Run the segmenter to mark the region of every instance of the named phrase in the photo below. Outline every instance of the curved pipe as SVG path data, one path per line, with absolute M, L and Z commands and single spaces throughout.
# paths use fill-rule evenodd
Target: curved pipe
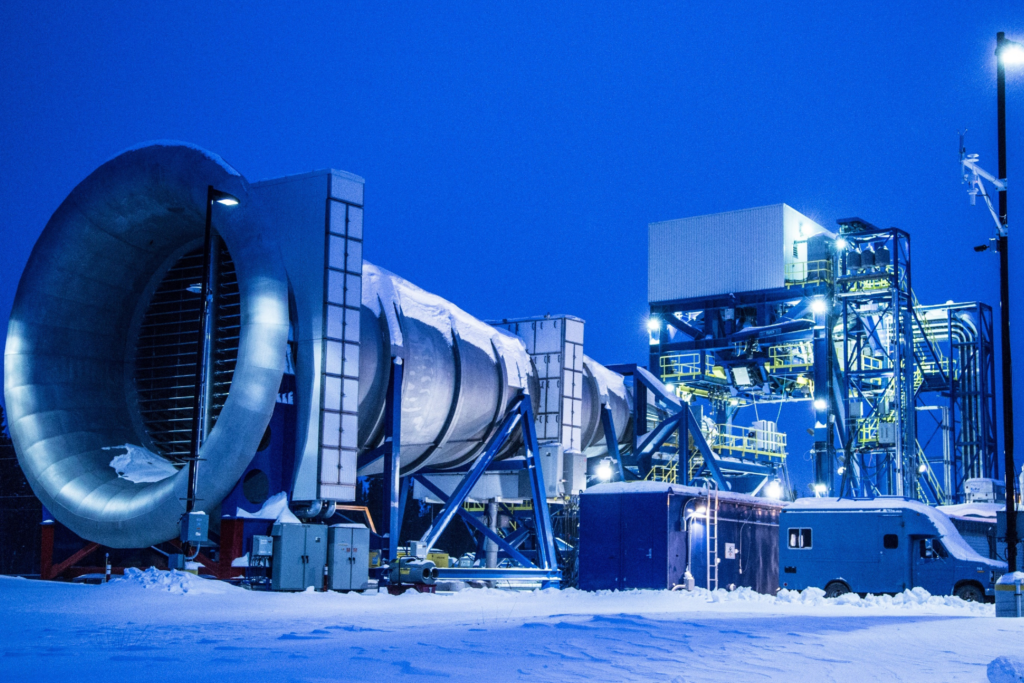
M 202 244 L 208 185 L 237 196 L 241 205 L 215 213 L 215 226 L 235 261 L 241 305 L 239 346 L 233 384 L 216 424 L 200 451 L 199 509 L 210 510 L 231 490 L 251 459 L 269 421 L 283 372 L 288 330 L 287 280 L 276 249 L 267 242 L 260 210 L 250 198 L 246 180 L 214 154 L 180 143 L 162 143 L 128 151 L 101 166 L 73 190 L 53 215 L 36 244 L 20 282 L 10 318 L 5 356 L 4 390 L 11 434 L 22 469 L 35 493 L 55 518 L 79 535 L 109 547 L 146 547 L 175 537 L 186 494 L 186 469 L 154 483 L 136 483 L 120 477 L 110 465 L 114 453 L 107 449 L 125 444 L 152 445 L 142 425 L 133 379 L 133 352 L 139 321 L 157 284 L 178 256 Z

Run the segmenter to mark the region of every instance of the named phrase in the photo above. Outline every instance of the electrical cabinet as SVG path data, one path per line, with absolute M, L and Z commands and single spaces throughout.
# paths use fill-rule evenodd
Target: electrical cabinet
M 369 529 L 361 524 L 336 524 L 329 527 L 328 534 L 328 586 L 330 590 L 362 590 L 367 587 L 369 578 Z
M 275 524 L 272 529 L 273 545 L 272 576 L 271 590 L 290 591 L 302 591 L 309 587 L 322 589 L 324 572 L 327 560 L 328 528 L 324 525 L 288 524 Z

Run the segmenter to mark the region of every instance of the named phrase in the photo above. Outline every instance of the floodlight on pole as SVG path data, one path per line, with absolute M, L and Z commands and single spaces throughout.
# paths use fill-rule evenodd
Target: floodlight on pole
M 202 282 L 200 288 L 201 304 L 198 335 L 198 346 L 194 384 L 193 408 L 186 499 L 186 514 L 193 512 L 196 505 L 199 452 L 212 427 L 210 405 L 212 400 L 213 374 L 214 318 L 220 248 L 220 239 L 212 225 L 213 203 L 236 207 L 240 201 L 234 196 L 208 185 L 205 221 Z
M 997 57 L 1003 64 L 1012 66 L 1024 64 L 1024 45 L 1014 41 L 1008 40 L 1004 38 L 997 45 Z
M 999 208 L 998 221 L 1001 227 L 997 241 L 1000 260 L 1000 300 L 1002 371 L 1004 474 L 1006 489 L 1006 533 L 1008 570 L 1015 573 L 1017 567 L 1017 544 L 1018 536 L 1015 494 L 1016 472 L 1014 461 L 1014 443 L 1012 390 L 1012 371 L 1009 302 L 1008 224 L 1006 183 L 1007 171 L 1006 156 L 1005 65 L 1022 63 L 1021 54 L 1024 50 L 1020 44 L 1006 39 L 1004 32 L 998 32 L 996 43 L 997 81 L 997 115 L 998 175 L 1002 185 L 999 189 Z

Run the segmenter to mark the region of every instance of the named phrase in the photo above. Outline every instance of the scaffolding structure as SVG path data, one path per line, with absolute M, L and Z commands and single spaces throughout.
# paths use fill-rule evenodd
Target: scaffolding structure
M 978 302 L 920 306 L 912 290 L 909 234 L 897 228 L 880 229 L 861 219 L 840 219 L 838 234 L 824 232 L 792 243 L 792 253 L 802 259 L 786 263 L 783 287 L 651 303 L 651 366 L 683 402 L 706 403 L 711 415 L 699 421 L 701 434 L 716 459 L 754 463 L 773 472 L 771 476 L 785 482 L 786 435 L 778 432 L 766 439 L 769 420 L 758 419 L 753 425 L 738 425 L 737 410 L 760 406 L 762 419 L 770 406 L 790 402 L 812 402 L 814 494 L 855 496 L 900 495 L 937 505 L 964 502 L 964 483 L 971 478 L 997 478 L 992 310 Z M 647 477 L 672 477 L 688 483 L 707 473 L 692 439 L 675 456 L 665 452 Z

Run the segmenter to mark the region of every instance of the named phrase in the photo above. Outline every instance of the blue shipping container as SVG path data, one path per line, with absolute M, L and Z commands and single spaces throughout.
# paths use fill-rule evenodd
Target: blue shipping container
M 654 482 L 601 484 L 587 489 L 580 497 L 579 585 L 582 590 L 669 589 L 683 584 L 689 552 L 691 573 L 698 587 L 708 587 L 708 534 L 706 513 L 698 514 L 702 506 L 707 508 L 708 490 L 700 488 Z M 727 588 L 746 586 L 764 594 L 775 594 L 779 586 L 778 557 L 778 521 L 782 503 L 768 499 L 725 492 L 719 494 L 717 531 L 718 587 Z

